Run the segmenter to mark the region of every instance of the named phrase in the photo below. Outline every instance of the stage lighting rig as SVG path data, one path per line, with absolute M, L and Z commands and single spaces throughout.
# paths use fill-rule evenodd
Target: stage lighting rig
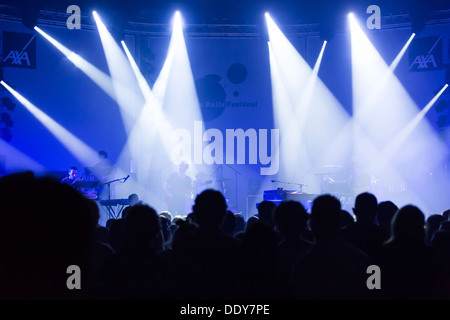
M 20 7 L 22 19 L 22 24 L 27 28 L 31 30 L 35 29 L 34 28 L 37 24 L 38 18 L 42 4 L 41 1 L 22 1 Z
M 420 1 L 420 2 L 416 4 L 412 7 L 410 15 L 411 19 L 411 24 L 412 32 L 418 35 L 423 31 L 426 25 L 426 23 L 428 15 L 428 9 L 426 3 L 426 1 Z

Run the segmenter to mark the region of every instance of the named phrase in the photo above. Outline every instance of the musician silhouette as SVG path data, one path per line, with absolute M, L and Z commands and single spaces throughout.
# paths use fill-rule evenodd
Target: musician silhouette
M 112 176 L 114 172 L 114 167 L 112 163 L 108 160 L 108 154 L 103 150 L 102 150 L 98 152 L 99 161 L 92 167 L 92 170 L 94 174 L 97 179 L 98 180 L 103 183 L 109 180 Z
M 79 180 L 78 178 L 77 180 L 78 173 L 78 169 L 76 166 L 72 166 L 69 168 L 68 175 L 68 176 L 62 179 L 61 182 L 61 183 L 70 185 L 70 186 L 74 185 L 75 182 Z
M 181 162 L 179 165 L 178 171 L 171 174 L 168 179 L 164 186 L 165 196 L 166 194 L 166 200 L 168 207 L 168 211 L 173 215 L 186 215 L 190 212 L 187 212 L 188 208 L 186 208 L 189 199 L 192 191 L 192 181 L 190 177 L 185 174 L 189 166 L 186 162 Z

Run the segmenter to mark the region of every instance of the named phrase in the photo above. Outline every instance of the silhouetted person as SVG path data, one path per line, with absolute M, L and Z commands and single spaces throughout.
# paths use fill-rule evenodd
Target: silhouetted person
M 307 229 L 307 223 L 309 216 L 302 204 L 300 202 L 292 201 L 282 201 L 274 211 L 274 218 L 275 226 L 282 236 L 282 240 L 278 243 L 277 254 L 277 277 L 283 286 L 287 289 L 288 280 L 293 266 L 296 260 L 310 250 L 313 244 L 302 237 L 303 230 Z
M 168 211 L 163 211 L 158 215 L 163 216 L 169 220 L 171 222 L 172 222 L 172 218 L 173 218 L 171 213 Z
M 105 227 L 98 225 L 99 213 L 98 205 L 92 199 L 86 199 L 92 212 L 92 223 L 95 228 L 94 239 L 94 243 L 90 252 L 89 258 L 93 271 L 93 284 L 97 298 L 107 297 L 107 290 L 105 275 L 105 269 L 107 264 L 114 254 L 114 250 L 110 245 L 109 230 Z
M 111 180 L 112 176 L 114 173 L 114 168 L 113 164 L 109 161 L 107 152 L 103 150 L 102 150 L 98 152 L 98 161 L 91 169 L 93 172 L 97 180 L 103 183 L 107 181 Z
M 445 297 L 445 290 L 448 288 L 443 288 L 442 271 L 439 265 L 440 260 L 438 255 L 429 247 L 425 245 L 425 231 L 424 227 L 425 219 L 424 215 L 420 209 L 412 205 L 407 205 L 398 210 L 395 215 L 392 222 L 391 238 L 384 244 L 377 261 L 382 271 L 382 291 L 384 298 L 391 299 L 437 299 Z
M 259 220 L 258 216 L 254 215 L 256 216 L 251 216 L 247 221 L 246 228 L 248 228 L 254 223 L 257 221 L 259 221 Z
M 176 276 L 180 277 L 178 282 L 180 286 L 178 291 L 182 298 L 199 299 L 229 298 L 234 297 L 239 293 L 236 286 L 239 282 L 238 275 L 240 271 L 239 264 L 241 258 L 239 241 L 224 233 L 219 227 L 228 207 L 224 197 L 220 191 L 208 189 L 197 195 L 193 208 L 193 215 L 198 228 L 188 236 L 183 238 L 182 242 L 173 243 L 173 262 L 180 271 Z
M 243 291 L 245 298 L 258 299 L 267 299 L 282 298 L 284 293 L 280 288 L 281 283 L 277 277 L 277 238 L 274 229 L 262 221 L 258 220 L 247 228 L 243 237 L 242 242 L 245 256 L 244 260 L 245 264 L 243 268 L 246 274 L 244 283 L 248 286 Z
M 228 209 L 226 213 L 224 216 L 220 225 L 221 230 L 228 235 L 233 237 L 235 232 L 236 226 L 236 220 L 235 216 L 233 212 L 229 210 Z
M 434 235 L 440 228 L 441 223 L 445 221 L 445 219 L 442 215 L 434 214 L 428 217 L 425 222 L 425 243 L 429 245 L 430 245 Z
M 170 246 L 171 236 L 170 228 L 171 222 L 165 215 L 161 215 L 160 213 L 159 217 L 161 228 L 161 230 L 163 234 L 164 243 L 164 247 Z
M 72 188 L 55 180 L 48 178 L 35 178 L 31 172 L 6 176 L 0 179 L 0 271 L 0 299 L 63 299 L 92 298 L 92 268 L 88 257 L 93 244 L 97 216 L 87 200 Z M 76 285 L 76 281 L 69 280 L 71 274 L 67 272 L 68 266 L 77 265 L 81 271 L 81 290 L 69 290 L 66 284 L 68 279 L 71 284 Z
M 138 195 L 134 193 L 128 196 L 128 204 L 129 206 L 133 206 L 137 204 L 142 204 L 142 201 L 140 200 Z
M 114 251 L 117 253 L 122 251 L 124 246 L 124 227 L 125 219 L 110 219 L 107 221 L 111 223 L 109 223 L 109 228 L 110 244 Z
M 448 221 L 449 219 L 450 221 L 450 208 L 449 210 L 445 210 L 442 214 L 442 215 L 444 218 L 444 219 Z
M 121 213 L 121 217 L 124 219 L 126 219 L 129 213 L 132 206 L 139 204 L 143 204 L 143 203 L 139 198 L 137 194 L 133 193 L 128 196 L 128 205 L 123 209 Z
M 257 210 L 258 212 L 258 218 L 262 221 L 266 223 L 273 228 L 274 227 L 273 216 L 274 211 L 276 207 L 276 204 L 270 201 L 264 200 L 258 204 Z
M 236 233 L 235 236 L 236 239 L 241 240 L 243 239 L 245 232 L 252 224 L 258 221 L 259 221 L 259 219 L 257 215 L 254 215 L 249 218 L 246 223 L 245 226 L 244 230 L 241 231 Z
M 68 171 L 68 176 L 67 176 L 61 180 L 61 183 L 66 184 L 70 186 L 72 186 L 76 183 L 75 182 L 80 180 L 78 177 L 78 168 L 75 166 L 71 166 Z
M 189 197 L 190 198 L 192 190 L 192 180 L 186 173 L 189 167 L 186 162 L 181 162 L 179 166 L 178 171 L 171 174 L 167 180 L 164 186 L 165 198 L 168 207 L 168 211 L 173 215 L 179 215 L 184 216 L 189 213 L 187 207 Z
M 242 214 L 238 213 L 236 214 L 235 215 L 236 223 L 235 234 L 236 234 L 245 230 L 246 224 L 246 222 Z
M 121 251 L 116 254 L 110 262 L 107 271 L 108 286 L 113 298 L 130 299 L 166 299 L 173 298 L 172 285 L 168 282 L 171 274 L 169 264 L 157 254 L 159 248 L 155 248 L 155 240 L 157 241 L 160 231 L 160 227 L 159 218 L 155 210 L 147 205 L 138 204 L 131 207 L 129 214 L 123 225 L 123 247 Z
M 355 222 L 354 218 L 353 217 L 349 212 L 345 210 L 341 210 L 340 221 L 340 229 L 344 229 L 354 224 Z
M 293 269 L 291 284 L 293 297 L 299 299 L 362 299 L 367 298 L 369 293 L 366 284 L 366 272 L 370 262 L 368 256 L 361 251 L 343 241 L 339 236 L 341 204 L 336 197 L 329 195 L 321 195 L 314 200 L 310 217 L 311 223 L 311 228 L 316 240 L 310 251 L 298 259 Z
M 441 223 L 439 229 L 439 230 L 444 231 L 450 231 L 450 221 L 444 221 L 442 222 Z
M 351 245 L 356 247 L 363 251 L 370 256 L 373 257 L 380 248 L 384 240 L 384 236 L 382 231 L 375 223 L 375 218 L 378 206 L 377 199 L 373 194 L 365 192 L 358 195 L 355 200 L 355 204 L 353 211 L 356 217 L 356 222 L 341 231 L 341 237 Z
M 383 238 L 384 238 L 383 242 L 388 240 L 390 237 L 392 220 L 395 214 L 398 210 L 398 207 L 391 201 L 383 201 L 378 204 L 378 206 L 376 214 L 376 221 L 383 233 Z

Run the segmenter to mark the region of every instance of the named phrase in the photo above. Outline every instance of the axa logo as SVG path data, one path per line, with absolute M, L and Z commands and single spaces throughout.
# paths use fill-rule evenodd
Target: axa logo
M 5 63 L 9 63 L 13 65 L 22 65 L 22 63 L 26 64 L 27 66 L 31 66 L 30 60 L 28 55 L 27 51 L 22 51 L 20 52 L 16 50 L 11 50 L 10 52 L 3 61 Z M 7 61 L 10 59 L 11 59 L 11 61 Z
M 414 72 L 415 71 L 430 71 L 435 70 L 442 69 L 442 37 L 431 37 L 416 39 L 413 43 L 410 49 L 409 54 L 409 70 Z
M 437 68 L 437 65 L 433 54 L 429 54 L 431 55 L 420 55 L 416 57 L 410 67 L 410 69 L 414 67 L 417 63 L 417 68 L 420 69 L 428 69 L 429 67 L 436 68 Z M 430 67 L 429 65 L 430 63 Z
M 8 32 L 4 31 L 3 34 L 3 58 L 0 60 L 3 67 L 10 67 L 21 68 L 34 69 L 36 66 L 36 35 L 30 34 L 12 32 Z

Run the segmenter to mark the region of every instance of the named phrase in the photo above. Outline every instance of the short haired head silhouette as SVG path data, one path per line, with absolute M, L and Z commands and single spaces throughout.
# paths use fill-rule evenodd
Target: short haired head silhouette
M 270 226 L 273 227 L 274 223 L 273 222 L 273 214 L 276 207 L 277 207 L 276 204 L 270 201 L 264 200 L 258 204 L 257 211 L 258 209 L 258 216 L 260 220 L 266 223 Z
M 314 199 L 310 217 L 311 221 L 311 229 L 317 241 L 323 240 L 337 233 L 340 227 L 341 204 L 339 200 L 334 195 L 325 194 L 318 197 Z
M 377 198 L 373 194 L 366 192 L 357 195 L 355 201 L 355 205 L 353 209 L 355 215 L 357 219 L 357 222 L 368 222 L 373 223 L 375 218 L 378 205 Z
M 151 207 L 145 204 L 136 204 L 130 208 L 124 227 L 125 245 L 129 248 L 144 247 L 149 246 L 150 242 L 161 229 L 159 218 L 155 210 Z
M 195 202 L 193 206 L 193 212 L 195 219 L 199 226 L 219 226 L 226 212 L 227 208 L 226 200 L 221 192 L 216 190 L 210 189 L 205 190 L 196 196 Z
M 307 222 L 309 217 L 304 207 L 300 202 L 294 201 L 282 201 L 275 209 L 273 214 L 274 222 L 279 232 L 285 236 L 292 236 L 299 235 L 304 228 L 306 228 Z
M 406 205 L 397 211 L 392 221 L 391 230 L 391 237 L 389 242 L 396 241 L 408 245 L 420 245 L 424 243 L 425 237 L 425 217 L 422 211 L 418 207 L 411 205 Z

